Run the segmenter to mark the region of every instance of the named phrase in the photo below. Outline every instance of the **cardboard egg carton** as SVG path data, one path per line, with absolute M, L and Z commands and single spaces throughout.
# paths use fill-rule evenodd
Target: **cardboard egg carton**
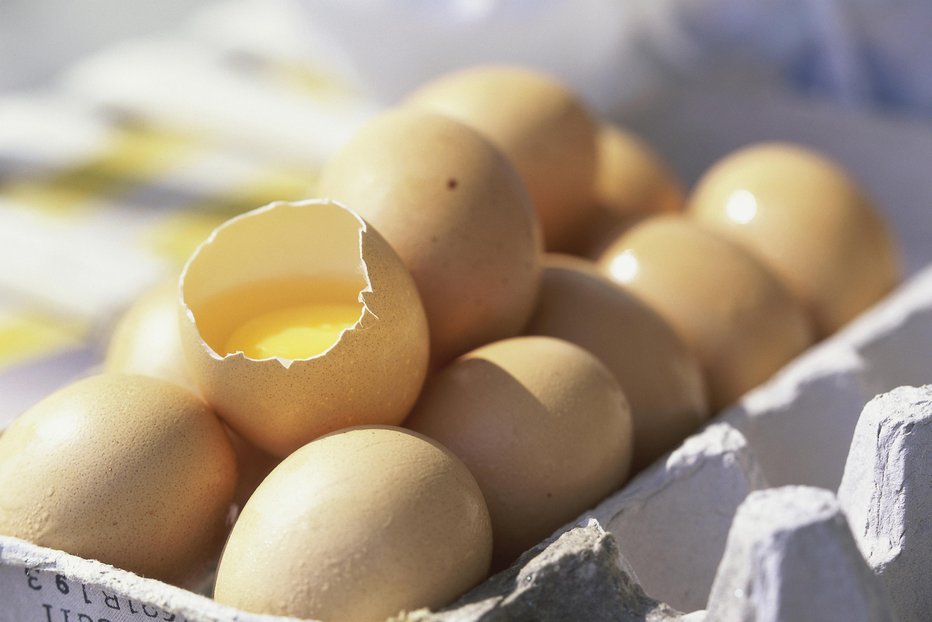
M 809 350 L 607 499 L 443 610 L 400 613 L 396 620 L 415 622 L 461 622 L 509 620 L 786 620 L 922 620 L 932 608 L 932 460 L 932 386 L 932 343 L 932 266 L 932 249 L 925 249 L 932 222 L 920 197 L 932 196 L 932 181 L 918 171 L 932 159 L 932 133 L 882 120 L 742 95 L 741 114 L 728 114 L 729 95 L 694 93 L 618 114 L 668 154 L 689 182 L 714 158 L 742 143 L 773 137 L 803 140 L 845 162 L 877 197 L 902 242 L 908 278 L 899 289 L 840 332 Z M 289 620 L 233 610 L 203 596 L 103 564 L 0 536 L 0 622 L 123 622 L 150 620 L 196 622 Z M 100 508 L 102 515 L 120 508 Z

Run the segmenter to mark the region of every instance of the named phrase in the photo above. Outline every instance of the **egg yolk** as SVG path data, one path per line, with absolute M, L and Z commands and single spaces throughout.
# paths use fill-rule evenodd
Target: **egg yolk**
M 258 359 L 277 357 L 289 359 L 304 359 L 323 353 L 337 341 L 342 331 L 352 327 L 360 317 L 359 303 L 316 303 L 289 307 L 264 313 L 244 323 L 232 332 L 225 345 L 226 352 L 231 353 L 242 351 L 248 357 Z

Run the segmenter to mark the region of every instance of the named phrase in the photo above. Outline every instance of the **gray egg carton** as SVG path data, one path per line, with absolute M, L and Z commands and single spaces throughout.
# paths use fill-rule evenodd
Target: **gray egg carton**
M 767 95 L 754 100 L 744 92 L 736 114 L 723 113 L 729 94 L 693 92 L 622 111 L 618 116 L 660 148 L 689 182 L 713 159 L 742 144 L 776 135 L 821 148 L 850 168 L 878 198 L 903 245 L 908 279 L 899 289 L 840 332 L 806 352 L 620 490 L 442 611 L 399 613 L 398 622 L 486 622 L 512 620 L 748 621 L 793 622 L 932 620 L 932 385 L 932 343 L 932 265 L 932 217 L 927 213 L 932 181 L 926 169 L 932 158 L 932 133 L 916 125 L 898 125 L 811 105 L 777 104 Z M 289 619 L 251 614 L 220 605 L 208 598 L 96 562 L 0 536 L 0 622 L 132 622 L 150 620 L 173 622 L 261 622 Z

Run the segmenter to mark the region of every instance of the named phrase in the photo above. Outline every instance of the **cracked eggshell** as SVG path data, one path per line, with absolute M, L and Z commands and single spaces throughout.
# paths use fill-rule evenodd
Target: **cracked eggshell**
M 405 429 L 374 426 L 342 430 L 311 442 L 285 459 L 258 488 L 235 524 L 219 565 L 214 597 L 219 602 L 253 612 L 329 620 L 382 620 L 404 610 L 443 607 L 487 576 L 493 541 L 488 511 L 477 483 L 464 464 L 442 445 Z
M 621 389 L 607 368 L 588 352 L 569 342 L 549 337 L 527 335 L 492 343 L 462 356 L 431 378 L 405 426 L 441 442 L 463 461 L 476 478 L 488 504 L 494 537 L 494 565 L 498 569 L 618 488 L 629 475 L 632 452 L 632 428 L 629 406 Z
M 234 452 L 219 420 L 197 396 L 171 382 L 138 375 L 104 374 L 84 378 L 53 393 L 17 418 L 0 438 L 0 533 L 90 559 L 94 559 L 149 577 L 191 588 L 203 581 L 224 540 L 237 476 Z
M 197 388 L 187 368 L 181 344 L 178 316 L 179 294 L 178 278 L 158 284 L 141 295 L 121 317 L 111 337 L 104 363 L 104 371 L 112 373 L 136 374 L 165 379 L 197 393 Z M 256 447 L 225 425 L 236 456 L 238 479 L 234 500 L 237 506 L 241 507 L 259 484 L 281 459 Z
M 337 429 L 364 424 L 398 424 L 404 419 L 417 397 L 427 372 L 429 344 L 425 314 L 411 275 L 382 236 L 350 209 L 330 200 L 312 200 L 293 203 L 277 202 L 231 219 L 216 229 L 188 260 L 181 277 L 181 341 L 192 375 L 206 399 L 235 431 L 269 453 L 284 456 L 313 439 Z M 268 296 L 303 302 L 318 280 L 323 284 L 336 280 L 357 284 L 361 315 L 352 327 L 342 332 L 335 343 L 321 354 L 304 359 L 252 359 L 240 352 L 224 355 L 208 344 L 228 336 L 207 311 L 211 297 L 250 284 L 265 283 Z M 225 312 L 235 316 L 240 305 L 246 309 L 257 302 L 243 297 L 226 306 Z M 308 288 L 282 288 L 277 285 L 297 279 L 312 283 Z
M 822 336 L 831 334 L 892 290 L 900 279 L 898 252 L 890 231 L 865 192 L 841 166 L 818 152 L 791 143 L 761 143 L 736 151 L 718 162 L 700 179 L 688 202 L 688 213 L 699 222 L 728 237 L 762 260 L 783 280 L 814 316 L 817 329 Z
M 526 189 L 507 159 L 475 130 L 455 120 L 434 113 L 409 109 L 394 109 L 370 121 L 323 169 L 318 191 L 350 206 L 376 227 L 402 259 L 415 280 L 427 315 L 434 363 L 443 364 L 465 352 L 489 342 L 519 334 L 532 311 L 538 290 L 542 245 L 540 233 Z
M 550 255 L 545 258 L 539 301 L 525 332 L 532 335 L 545 335 L 563 339 L 582 347 L 596 356 L 611 371 L 623 390 L 630 404 L 634 430 L 634 446 L 633 471 L 639 471 L 666 452 L 676 447 L 705 421 L 708 411 L 704 380 L 698 361 L 672 327 L 652 308 L 602 274 L 594 263 L 570 256 Z
M 453 117 L 479 130 L 506 154 L 520 174 L 529 191 L 542 226 L 546 247 L 550 250 L 564 250 L 581 231 L 594 211 L 593 193 L 597 154 L 596 141 L 597 123 L 580 98 L 568 88 L 551 77 L 528 68 L 504 65 L 482 65 L 444 75 L 418 88 L 406 99 L 406 104 L 431 109 Z
M 814 329 L 804 308 L 775 275 L 742 247 L 686 218 L 678 216 L 657 216 L 641 223 L 623 235 L 604 252 L 598 263 L 608 276 L 657 310 L 677 331 L 697 357 L 704 371 L 711 409 L 716 411 L 732 403 L 768 378 L 814 342 Z

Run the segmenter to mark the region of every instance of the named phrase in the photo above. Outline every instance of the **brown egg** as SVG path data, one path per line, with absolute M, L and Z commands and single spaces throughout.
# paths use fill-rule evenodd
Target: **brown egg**
M 443 363 L 484 343 L 519 334 L 533 307 L 539 283 L 540 234 L 526 190 L 505 157 L 476 131 L 448 117 L 418 110 L 396 109 L 371 121 L 325 166 L 317 191 L 351 206 L 390 242 L 414 277 L 427 314 L 434 363 Z
M 203 579 L 223 541 L 236 478 L 235 457 L 220 422 L 198 397 L 173 383 L 149 377 L 118 374 L 103 374 L 82 379 L 48 396 L 17 419 L 0 438 L 0 532 L 86 558 L 95 559 L 141 575 L 192 587 Z
M 662 216 L 646 220 L 619 238 L 601 257 L 600 266 L 609 277 L 652 306 L 668 320 L 696 355 L 704 371 L 712 409 L 717 410 L 729 405 L 750 389 L 761 383 L 813 342 L 814 336 L 810 320 L 801 305 L 775 276 L 741 247 L 679 216 Z
M 401 611 L 425 607 L 440 608 L 485 578 L 489 567 L 492 537 L 488 511 L 475 479 L 458 459 L 437 443 L 407 430 L 387 427 L 362 427 L 339 431 L 309 443 L 285 459 L 257 489 L 234 526 L 219 565 L 214 596 L 217 601 L 252 612 L 340 621 L 382 620 Z
M 160 378 L 179 384 L 197 394 L 198 390 L 187 368 L 181 344 L 178 308 L 180 295 L 178 282 L 177 277 L 158 285 L 143 294 L 122 316 L 111 338 L 104 363 L 106 372 L 138 374 Z M 224 424 L 236 456 L 238 478 L 234 499 L 235 504 L 241 507 L 264 478 L 281 459 L 257 448 Z
M 890 232 L 865 192 L 839 165 L 823 155 L 798 145 L 781 143 L 763 143 L 744 148 L 722 159 L 704 175 L 689 199 L 688 213 L 698 221 L 735 241 L 764 261 L 789 287 L 814 315 L 817 330 L 821 336 L 829 335 L 889 292 L 900 279 L 897 252 Z
M 628 403 L 613 376 L 595 357 L 579 347 L 553 337 L 517 337 L 493 343 L 462 356 L 432 378 L 405 425 L 440 442 L 458 456 L 474 474 L 485 497 L 492 522 L 495 567 L 501 567 L 622 485 L 628 476 L 632 451 L 632 430 Z
M 601 125 L 597 138 L 598 156 L 595 183 L 595 199 L 597 214 L 589 223 L 575 250 L 584 256 L 597 258 L 612 241 L 643 218 L 658 214 L 678 212 L 684 208 L 684 194 L 682 184 L 662 157 L 645 141 L 623 127 L 607 123 Z
M 440 77 L 416 90 L 407 100 L 407 104 L 432 109 L 454 117 L 478 129 L 502 150 L 514 164 L 528 188 L 541 222 L 547 249 L 562 250 L 581 231 L 593 210 L 593 185 L 596 167 L 596 123 L 581 100 L 567 88 L 550 77 L 526 68 L 496 65 L 487 65 L 470 68 Z
M 388 243 L 355 213 L 332 201 L 277 202 L 234 218 L 219 227 L 192 255 L 181 276 L 181 343 L 193 377 L 206 399 L 237 433 L 267 452 L 284 456 L 318 436 L 351 425 L 401 422 L 415 401 L 426 376 L 429 348 L 426 318 L 412 278 Z
M 708 414 L 703 376 L 697 360 L 671 326 L 655 311 L 630 292 L 618 286 L 601 273 L 593 263 L 574 257 L 551 255 L 546 257 L 538 305 L 527 328 L 527 333 L 561 338 L 582 347 L 600 359 L 613 374 L 624 392 L 630 405 L 634 431 L 633 470 L 639 471 L 676 446 L 699 427 Z
M 163 378 L 195 391 L 196 387 L 187 369 L 181 345 L 178 317 L 178 307 L 180 295 L 178 281 L 175 277 L 159 284 L 142 294 L 121 317 L 110 339 L 104 362 L 104 369 L 109 372 L 130 373 Z

